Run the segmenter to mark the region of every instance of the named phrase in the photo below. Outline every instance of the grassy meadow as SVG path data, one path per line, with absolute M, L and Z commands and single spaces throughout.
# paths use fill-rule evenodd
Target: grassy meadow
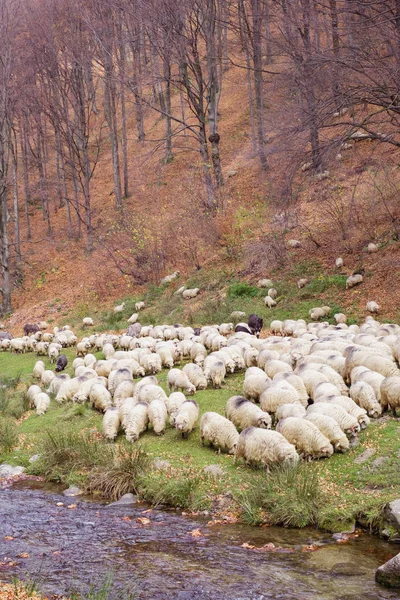
M 53 481 L 77 485 L 93 493 L 114 500 L 124 493 L 134 491 L 151 504 L 166 504 L 192 510 L 218 510 L 220 497 L 229 494 L 232 498 L 228 510 L 230 516 L 255 524 L 267 523 L 301 527 L 311 525 L 332 530 L 342 530 L 357 521 L 377 532 L 382 526 L 382 506 L 400 495 L 400 421 L 386 416 L 359 434 L 360 445 L 344 455 L 336 454 L 328 460 L 302 464 L 294 470 L 267 474 L 262 470 L 254 470 L 241 463 L 234 465 L 232 457 L 200 445 L 198 428 L 184 441 L 176 430 L 169 427 L 163 436 L 157 437 L 149 429 L 136 444 L 129 444 L 121 433 L 115 443 L 104 442 L 101 433 L 102 416 L 87 405 L 66 404 L 60 406 L 53 399 L 47 414 L 39 417 L 28 407 L 24 392 L 33 381 L 32 370 L 37 357 L 33 354 L 18 355 L 2 352 L 0 357 L 0 461 L 25 466 L 29 474 L 42 475 Z M 80 337 L 88 333 L 81 326 L 82 317 L 91 315 L 95 322 L 94 331 L 124 331 L 136 300 L 144 299 L 147 307 L 140 315 L 140 323 L 181 323 L 197 325 L 228 321 L 232 310 L 256 312 L 264 317 L 265 326 L 273 318 L 307 318 L 310 307 L 329 304 L 334 312 L 345 312 L 354 320 L 360 320 L 356 310 L 352 313 L 345 295 L 345 275 L 318 275 L 302 290 L 297 290 L 296 279 L 316 271 L 318 265 L 305 263 L 293 266 L 292 277 L 278 284 L 278 306 L 271 310 L 262 305 L 266 291 L 238 281 L 230 272 L 200 273 L 186 285 L 203 289 L 199 298 L 186 303 L 173 293 L 182 283 L 151 288 L 142 298 L 125 298 L 126 306 L 121 315 L 82 305 L 74 314 L 61 316 L 57 326 L 68 322 Z M 211 410 L 223 414 L 226 402 L 230 396 L 241 393 L 244 374 L 228 375 L 221 390 L 208 389 L 195 394 L 201 413 Z M 373 448 L 376 454 L 361 465 L 353 462 L 366 448 Z M 206 465 L 220 465 L 223 475 L 216 476 L 203 472 Z M 66 371 L 72 376 L 73 349 L 66 349 L 69 364 Z M 165 369 L 158 377 L 160 384 L 167 390 Z M 377 457 L 386 458 L 378 468 L 372 464 Z M 167 461 L 161 468 L 154 468 L 154 460 Z M 40 454 L 39 460 L 31 464 L 28 459 L 35 454 Z M 346 299 L 347 309 L 338 303 L 341 298 Z M 45 357 L 46 368 L 54 368 Z

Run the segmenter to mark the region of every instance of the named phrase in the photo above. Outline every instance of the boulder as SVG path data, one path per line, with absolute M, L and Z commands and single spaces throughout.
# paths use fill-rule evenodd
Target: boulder
M 136 504 L 138 500 L 137 501 L 137 496 L 131 493 L 127 493 L 122 496 L 118 501 L 106 505 L 107 509 L 109 507 L 126 506 L 130 506 Z
M 385 506 L 384 512 L 385 516 L 385 520 L 391 525 L 400 533 L 400 499 L 396 499 Z
M 357 464 L 361 464 L 365 462 L 370 458 L 376 453 L 376 450 L 372 448 L 368 448 L 354 459 L 354 463 Z
M 378 568 L 376 572 L 375 577 L 376 582 L 386 587 L 395 588 L 400 588 L 400 553 Z
M 69 497 L 73 497 L 78 496 L 83 494 L 79 487 L 75 486 L 72 486 L 67 489 L 63 491 L 63 495 Z
M 0 479 L 3 478 L 7 478 L 16 476 L 21 474 L 25 471 L 25 467 L 19 466 L 14 466 L 4 463 L 0 465 Z

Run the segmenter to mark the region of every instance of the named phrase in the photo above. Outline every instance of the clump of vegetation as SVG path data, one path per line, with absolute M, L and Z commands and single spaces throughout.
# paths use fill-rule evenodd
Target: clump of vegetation
M 13 419 L 6 417 L 0 417 L 0 453 L 9 453 L 18 443 L 18 434 L 17 427 Z
M 250 484 L 248 488 L 239 494 L 237 499 L 242 510 L 244 520 L 250 524 L 256 525 L 264 522 L 292 527 L 304 527 L 308 525 L 316 525 L 318 521 L 318 513 L 323 503 L 323 495 L 320 489 L 317 472 L 309 464 L 300 464 L 296 468 L 272 470 L 271 474 Z
M 234 299 L 235 298 L 252 297 L 252 298 L 260 295 L 260 290 L 256 287 L 244 282 L 238 282 L 229 286 L 227 293 L 228 298 Z
M 162 504 L 194 510 L 206 507 L 207 499 L 204 495 L 200 493 L 200 487 L 202 483 L 202 477 L 198 472 L 194 472 L 187 470 L 173 476 L 163 476 L 155 472 L 148 474 L 142 480 L 140 486 L 140 494 L 143 499 L 154 506 Z

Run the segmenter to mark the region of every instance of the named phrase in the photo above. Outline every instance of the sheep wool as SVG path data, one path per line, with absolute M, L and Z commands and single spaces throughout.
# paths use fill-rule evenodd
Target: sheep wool
M 394 416 L 397 416 L 397 410 L 400 409 L 400 376 L 391 376 L 385 378 L 381 385 L 381 403 L 383 410 L 390 409 L 392 410 Z
M 167 400 L 167 407 L 168 413 L 170 417 L 170 423 L 173 427 L 175 424 L 175 418 L 179 408 L 183 403 L 187 400 L 185 396 L 182 392 L 174 392 L 170 394 Z
M 115 407 L 111 407 L 104 413 L 102 426 L 103 434 L 106 439 L 114 441 L 118 434 L 120 426 L 120 419 L 118 409 Z
M 280 433 L 291 443 L 295 446 L 300 456 L 307 459 L 324 458 L 330 457 L 333 453 L 333 447 L 330 442 L 321 432 L 316 425 L 305 419 L 296 417 L 289 417 L 279 421 L 276 427 L 276 431 Z
M 134 442 L 138 440 L 141 433 L 143 433 L 147 429 L 149 421 L 148 410 L 148 403 L 138 402 L 132 409 L 126 418 L 126 425 L 125 427 L 126 439 L 131 442 Z
M 188 436 L 195 427 L 197 423 L 199 416 L 199 407 L 197 403 L 193 400 L 187 400 L 180 406 L 176 414 L 175 419 L 175 428 L 181 432 L 183 438 Z
M 336 452 L 344 452 L 348 450 L 350 446 L 348 439 L 336 421 L 332 417 L 319 413 L 315 413 L 306 415 L 306 419 L 316 425 L 321 432 L 330 442 L 333 446 Z
M 154 433 L 157 435 L 162 435 L 165 431 L 167 420 L 168 415 L 166 406 L 164 400 L 154 399 L 150 404 L 148 410 L 149 421 L 153 428 Z
M 294 445 L 289 443 L 283 435 L 276 431 L 250 427 L 245 429 L 240 433 L 235 455 L 235 462 L 242 457 L 248 465 L 264 465 L 268 472 L 270 467 L 278 465 L 293 467 L 299 462 L 299 456 Z
M 33 401 L 34 405 L 36 409 L 36 413 L 37 415 L 41 415 L 45 414 L 47 410 L 50 405 L 50 400 L 49 396 L 45 393 L 42 392 L 35 395 Z
M 220 452 L 225 452 L 229 454 L 234 454 L 236 449 L 239 436 L 239 434 L 232 422 L 219 414 L 214 412 L 207 412 L 202 415 L 200 422 L 200 441 L 202 446 L 206 442 L 215 448 Z
M 240 396 L 233 396 L 228 399 L 225 410 L 226 416 L 240 431 L 249 427 L 255 427 L 269 429 L 271 428 L 272 422 L 271 416 L 261 408 L 245 398 Z

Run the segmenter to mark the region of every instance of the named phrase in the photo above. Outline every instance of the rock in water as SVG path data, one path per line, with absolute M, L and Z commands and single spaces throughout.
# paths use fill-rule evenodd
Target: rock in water
M 0 478 L 7 478 L 16 476 L 22 474 L 25 470 L 25 468 L 21 466 L 14 466 L 4 463 L 0 465 Z
M 376 582 L 386 587 L 395 588 L 400 588 L 400 553 L 378 568 L 376 572 L 375 577 Z
M 79 487 L 75 486 L 71 486 L 71 487 L 63 491 L 63 495 L 68 497 L 72 497 L 77 496 L 83 494 Z
M 388 522 L 400 532 L 400 499 L 396 499 L 388 504 L 385 508 L 385 518 L 387 522 Z

